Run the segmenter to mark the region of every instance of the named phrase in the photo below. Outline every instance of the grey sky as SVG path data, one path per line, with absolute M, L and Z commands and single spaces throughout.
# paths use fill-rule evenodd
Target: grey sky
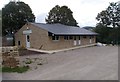
M 118 2 L 118 0 L 19 0 L 22 1 L 28 4 L 31 8 L 36 17 L 36 22 L 46 23 L 45 22 L 45 16 L 46 18 L 48 13 L 55 5 L 59 5 L 61 6 L 65 5 L 69 7 L 73 12 L 73 15 L 76 20 L 78 23 L 78 24 L 80 27 L 85 26 L 95 26 L 97 22 L 95 18 L 100 11 L 101 13 L 101 11 L 106 9 L 108 6 L 110 2 Z M 4 8 L 4 5 L 8 3 L 11 0 L 0 0 L 0 8 L 1 10 L 3 6 Z

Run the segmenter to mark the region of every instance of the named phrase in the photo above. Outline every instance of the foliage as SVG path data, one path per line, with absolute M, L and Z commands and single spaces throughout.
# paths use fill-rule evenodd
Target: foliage
M 97 37 L 97 42 L 99 42 L 107 44 L 111 43 L 111 41 L 112 41 L 109 33 L 114 29 L 110 27 L 108 28 L 105 26 L 101 24 L 98 24 L 94 30 L 95 32 L 99 34 Z
M 118 3 L 110 3 L 110 4 L 107 9 L 102 11 L 99 13 L 98 14 L 96 18 L 99 22 L 94 30 L 96 30 L 94 31 L 98 33 L 101 35 L 97 36 L 97 41 L 109 44 L 109 43 L 116 44 L 120 44 L 120 4 Z
M 110 4 L 107 9 L 102 11 L 103 12 L 98 13 L 98 14 L 96 18 L 99 22 L 100 24 L 101 22 L 104 26 L 108 26 L 112 25 L 114 27 L 119 27 L 120 25 L 120 4 L 118 3 L 113 3 L 115 2 L 111 3 Z
M 28 66 L 24 66 L 22 67 L 17 67 L 13 68 L 7 67 L 2 67 L 2 72 L 15 72 L 22 73 L 28 71 L 29 67 Z
M 120 29 L 118 26 L 117 28 L 107 27 L 101 24 L 97 24 L 96 28 L 93 30 L 100 35 L 97 36 L 97 42 L 99 42 L 107 44 L 120 44 L 120 37 L 119 32 L 120 34 Z
M 2 66 L 0 66 L 0 74 L 2 71 Z
M 2 33 L 2 10 L 0 10 L 0 37 Z
M 2 10 L 0 10 L 0 20 L 2 20 Z
M 6 4 L 4 8 L 2 8 L 2 25 L 3 33 L 4 35 L 10 33 L 11 35 L 12 31 L 14 33 L 22 27 L 26 22 L 26 21 L 33 22 L 35 21 L 35 17 L 34 14 L 33 14 L 31 9 L 28 4 L 24 4 L 26 3 L 20 1 L 16 2 L 14 1 L 10 1 L 7 5 Z
M 33 62 L 30 58 L 27 58 L 26 62 L 25 60 L 25 64 L 31 64 Z
M 61 6 L 61 7 L 58 5 L 55 6 L 55 7 L 51 9 L 47 18 L 46 17 L 46 22 L 50 24 L 56 23 L 60 23 L 66 25 L 73 26 L 77 26 L 77 23 L 72 14 L 74 13 L 70 10 L 71 9 L 66 6 Z

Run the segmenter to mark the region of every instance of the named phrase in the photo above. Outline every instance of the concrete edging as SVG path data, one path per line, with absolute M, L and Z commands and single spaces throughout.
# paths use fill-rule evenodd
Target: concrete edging
M 67 51 L 76 49 L 88 47 L 97 45 L 95 44 L 97 43 L 94 44 L 86 45 L 74 47 L 65 49 L 55 50 L 42 50 L 31 48 L 26 48 L 29 50 L 33 51 L 46 53 L 51 54 L 58 52 Z

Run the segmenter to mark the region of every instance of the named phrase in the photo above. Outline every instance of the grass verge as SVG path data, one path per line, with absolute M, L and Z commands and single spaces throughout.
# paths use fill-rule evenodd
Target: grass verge
M 0 72 L 2 72 L 2 67 L 0 67 Z
M 2 72 L 9 72 L 9 73 L 13 72 L 22 73 L 28 71 L 29 67 L 25 66 L 21 67 L 17 67 L 13 68 L 7 67 L 2 67 Z

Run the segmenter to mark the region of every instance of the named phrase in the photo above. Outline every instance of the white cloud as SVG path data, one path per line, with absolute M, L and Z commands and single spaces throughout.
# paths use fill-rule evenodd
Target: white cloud
M 37 16 L 36 21 L 34 22 L 45 23 L 45 18 L 47 17 L 47 13 L 42 13 L 38 15 Z

